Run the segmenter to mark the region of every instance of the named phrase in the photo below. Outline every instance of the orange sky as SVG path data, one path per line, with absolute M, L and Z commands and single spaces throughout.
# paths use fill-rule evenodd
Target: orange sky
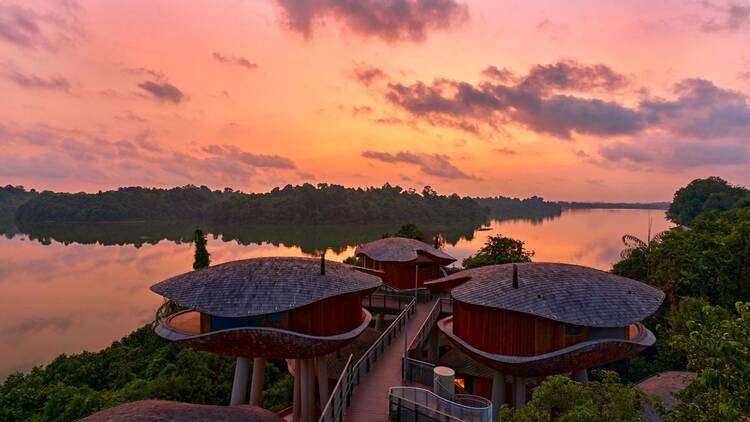
M 0 11 L 0 144 L 4 151 L 0 182 L 44 189 L 93 191 L 127 185 L 170 186 L 192 183 L 261 192 L 286 183 L 322 182 L 361 186 L 389 183 L 420 189 L 427 183 L 442 193 L 527 196 L 535 194 L 551 199 L 639 201 L 668 200 L 675 189 L 694 178 L 718 175 L 736 183 L 750 185 L 750 52 L 750 4 L 717 2 L 631 1 L 615 5 L 599 1 L 326 0 L 233 0 L 205 2 L 136 0 L 128 1 L 1 1 Z

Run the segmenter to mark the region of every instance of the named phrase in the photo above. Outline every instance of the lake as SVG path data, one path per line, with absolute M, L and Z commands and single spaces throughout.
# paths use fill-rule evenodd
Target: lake
M 47 363 L 60 354 L 99 350 L 152 320 L 155 311 L 163 299 L 150 291 L 149 286 L 168 277 L 191 270 L 193 258 L 192 244 L 188 242 L 194 225 L 183 223 L 123 223 L 119 224 L 79 224 L 45 225 L 21 229 L 5 229 L 5 236 L 0 236 L 0 307 L 5 315 L 0 321 L 0 342 L 6 347 L 0 348 L 0 381 L 14 371 L 26 371 L 35 366 Z M 672 227 L 659 210 L 565 210 L 560 217 L 532 220 L 492 220 L 489 230 L 478 231 L 471 227 L 437 227 L 427 229 L 427 233 L 443 233 L 446 240 L 445 250 L 460 261 L 478 250 L 489 235 L 500 234 L 523 240 L 528 249 L 535 251 L 534 261 L 548 261 L 572 263 L 609 270 L 623 248 L 621 241 L 622 234 L 633 234 L 645 240 L 651 219 L 653 233 Z M 205 227 L 210 234 L 208 247 L 213 264 L 239 259 L 264 256 L 313 256 L 328 247 L 327 259 L 340 261 L 352 255 L 356 244 L 381 237 L 382 233 L 395 231 L 398 227 L 382 226 L 332 226 L 309 227 Z

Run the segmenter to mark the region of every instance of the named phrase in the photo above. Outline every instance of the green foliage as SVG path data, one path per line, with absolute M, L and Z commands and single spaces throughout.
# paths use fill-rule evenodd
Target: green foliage
M 344 259 L 343 263 L 347 264 L 361 267 L 364 266 L 364 262 L 362 258 L 356 256 L 352 256 L 345 259 Z
M 388 233 L 384 233 L 382 236 L 383 238 L 392 237 L 398 237 L 409 238 L 418 240 L 422 240 L 424 236 L 423 232 L 413 223 L 407 223 L 409 224 L 402 225 L 398 231 L 392 236 Z
M 685 402 L 673 410 L 670 420 L 683 421 L 718 421 L 747 419 L 750 414 L 750 303 L 738 302 L 735 306 L 737 313 L 733 315 L 729 314 L 726 309 L 716 306 L 703 306 L 700 317 L 686 322 L 689 333 L 677 335 L 670 339 L 671 347 L 687 355 L 688 368 L 699 372 L 699 377 L 678 396 Z
M 650 236 L 651 227 L 651 223 L 649 220 L 649 236 L 645 242 L 634 235 L 623 235 L 622 241 L 626 248 L 620 253 L 621 261 L 613 265 L 613 273 L 641 281 L 647 280 L 650 267 L 649 262 L 654 249 L 662 239 L 666 232 L 659 233 L 652 237 Z
M 667 214 L 669 219 L 679 225 L 690 226 L 701 213 L 715 211 L 725 211 L 740 207 L 749 201 L 750 190 L 730 184 L 726 181 L 718 177 L 711 177 L 704 179 L 696 179 L 676 192 Z
M 742 209 L 699 218 L 695 220 L 690 230 L 675 229 L 665 234 L 659 243 L 655 246 L 651 255 L 649 267 L 649 282 L 665 290 L 674 303 L 674 298 L 682 296 L 703 297 L 713 304 L 731 306 L 737 300 L 750 301 L 750 209 Z
M 528 251 L 523 247 L 525 242 L 500 235 L 490 236 L 484 246 L 480 249 L 476 255 L 467 258 L 463 260 L 463 267 L 467 269 L 472 268 L 490 265 L 523 262 L 530 262 L 534 254 L 534 251 Z
M 72 421 L 104 408 L 127 402 L 146 399 L 161 399 L 203 404 L 227 405 L 230 396 L 235 360 L 214 354 L 182 348 L 157 336 L 150 326 L 144 326 L 98 353 L 85 352 L 75 355 L 61 355 L 45 367 L 36 367 L 26 374 L 11 374 L 0 387 L 0 421 Z M 268 391 L 264 398 L 263 406 L 274 410 L 286 407 L 291 401 L 290 376 L 284 368 L 269 362 L 265 381 Z
M 17 221 L 24 224 L 49 221 L 86 222 L 154 220 L 170 220 L 179 219 L 219 223 L 264 224 L 294 224 L 388 223 L 408 221 L 435 223 L 454 223 L 458 221 L 484 221 L 487 211 L 471 198 L 454 195 L 440 195 L 430 188 L 420 194 L 413 190 L 404 190 L 400 187 L 387 184 L 380 188 L 348 188 L 338 185 L 320 184 L 316 186 L 305 184 L 297 186 L 288 185 L 262 194 L 248 194 L 228 189 L 213 191 L 206 187 L 187 186 L 169 189 L 155 189 L 132 187 L 93 194 L 81 193 L 74 194 L 46 192 L 20 206 L 16 212 Z
M 200 229 L 196 229 L 194 233 L 194 239 L 193 239 L 195 246 L 193 269 L 207 268 L 210 264 L 210 253 L 208 252 L 206 247 L 207 243 L 206 237 Z
M 546 422 L 551 420 L 564 421 L 582 421 L 599 422 L 622 421 L 640 421 L 639 411 L 643 405 L 647 403 L 647 398 L 636 388 L 619 383 L 617 375 L 610 371 L 598 371 L 597 376 L 601 381 L 591 381 L 589 388 L 567 377 L 558 375 L 549 377 L 535 389 L 531 400 L 521 410 L 512 410 L 505 405 L 501 410 L 500 420 L 504 422 Z

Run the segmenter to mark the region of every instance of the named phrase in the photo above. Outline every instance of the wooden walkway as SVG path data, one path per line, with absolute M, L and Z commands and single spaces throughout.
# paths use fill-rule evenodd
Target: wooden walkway
M 402 367 L 401 360 L 403 356 L 404 333 L 402 330 L 388 348 L 380 357 L 360 385 L 355 388 L 351 400 L 351 406 L 346 410 L 345 422 L 388 422 L 388 392 L 390 387 L 402 386 Z M 427 303 L 417 304 L 415 314 L 409 319 L 406 336 L 410 343 L 413 340 L 422 324 L 429 314 L 434 301 Z

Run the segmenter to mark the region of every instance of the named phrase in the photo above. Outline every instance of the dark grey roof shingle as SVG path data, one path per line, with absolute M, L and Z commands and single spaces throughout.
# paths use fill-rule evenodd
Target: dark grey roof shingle
M 351 266 L 331 261 L 326 261 L 326 275 L 320 275 L 320 259 L 309 258 L 273 257 L 271 258 L 256 258 L 229 262 L 187 273 L 170 278 L 152 286 L 151 290 L 174 301 L 183 306 L 217 316 L 234 317 L 260 315 L 290 310 L 331 297 L 376 288 L 382 283 L 379 277 L 358 271 Z
M 420 253 L 430 255 L 446 263 L 454 262 L 455 258 L 442 251 L 424 242 L 414 239 L 398 237 L 391 237 L 377 240 L 360 245 L 355 249 L 355 255 L 363 254 L 377 261 L 394 262 L 407 262 L 417 259 Z
M 470 277 L 468 281 L 452 290 L 452 297 L 461 302 L 531 314 L 566 323 L 594 327 L 622 327 L 642 320 L 656 311 L 664 298 L 664 292 L 640 282 L 595 269 L 576 265 L 551 263 L 518 263 L 519 288 L 512 288 L 512 264 L 488 266 L 462 271 L 434 281 L 437 283 L 454 278 Z

